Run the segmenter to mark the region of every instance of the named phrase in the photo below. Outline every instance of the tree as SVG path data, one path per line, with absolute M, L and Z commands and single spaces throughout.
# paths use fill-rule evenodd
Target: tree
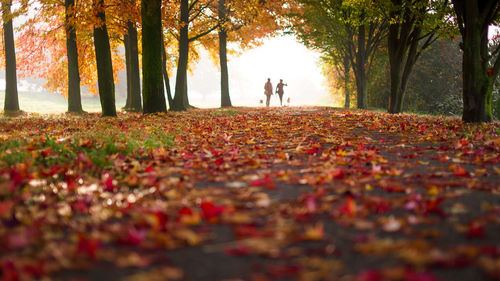
M 140 78 L 139 55 L 138 41 L 137 22 L 139 17 L 138 13 L 137 0 L 127 0 L 118 5 L 115 14 L 118 14 L 117 22 L 122 25 L 123 33 L 123 43 L 125 51 L 125 59 L 127 83 L 127 96 L 124 110 L 131 112 L 142 112 L 142 104 Z
M 143 93 L 144 113 L 151 113 L 166 112 L 166 104 L 163 85 L 162 68 L 162 45 L 161 2 L 160 0 L 142 0 L 141 10 L 142 18 L 142 30 L 143 34 L 142 38 L 143 54 Z
M 443 18 L 445 14 L 444 10 L 448 5 L 447 1 L 409 0 L 391 0 L 387 4 L 382 6 L 382 11 L 389 11 L 387 16 L 390 20 L 388 35 L 388 47 L 390 70 L 390 79 L 391 83 L 388 112 L 391 113 L 400 113 L 403 109 L 403 101 L 409 78 L 415 63 L 423 51 L 429 47 L 438 37 L 437 31 L 444 28 Z
M 68 65 L 67 72 L 68 70 L 68 112 L 80 113 L 83 112 L 81 100 L 80 83 L 80 77 L 78 59 L 78 50 L 76 38 L 76 31 L 73 24 L 74 20 L 75 6 L 74 0 L 65 0 L 65 19 L 66 41 L 66 45 Z
M 208 0 L 204 1 L 196 0 L 180 0 L 180 11 L 178 23 L 178 60 L 175 93 L 172 110 L 178 111 L 182 111 L 187 109 L 189 105 L 187 91 L 187 73 L 189 58 L 190 43 L 191 43 L 207 35 L 217 29 L 218 25 L 218 22 L 213 20 L 210 11 L 210 5 L 216 0 Z M 193 25 L 192 29 L 192 33 L 190 37 L 190 25 Z
M 218 57 L 218 61 L 221 73 L 221 107 L 227 107 L 232 106 L 229 87 L 228 52 L 228 42 L 242 50 L 251 48 L 260 44 L 260 39 L 276 33 L 283 28 L 279 23 L 286 15 L 290 7 L 294 3 L 283 0 L 271 1 L 247 0 L 219 0 L 213 9 L 219 23 L 217 30 L 217 37 L 210 34 L 201 40 L 204 47 L 209 50 L 213 57 Z M 229 50 L 234 53 L 234 48 Z
M 295 32 L 304 43 L 317 49 L 331 58 L 336 58 L 331 61 L 340 64 L 344 64 L 344 58 L 347 58 L 354 73 L 357 95 L 357 107 L 362 109 L 367 108 L 368 82 L 368 75 L 382 40 L 386 36 L 387 28 L 387 21 L 376 17 L 371 10 L 355 2 L 339 0 L 298 0 L 302 4 L 299 10 L 293 14 L 294 20 L 292 27 Z
M 452 115 L 458 115 L 462 113 L 463 109 L 463 102 L 461 97 L 462 89 L 462 60 L 461 51 L 458 44 L 458 40 L 439 39 L 430 46 L 419 58 L 415 65 L 414 70 L 410 76 L 405 96 L 405 103 L 402 110 L 408 110 L 412 112 L 421 112 L 433 114 Z
M 226 0 L 218 0 L 218 16 L 221 24 L 218 30 L 219 44 L 219 55 L 221 75 L 221 107 L 231 107 L 232 105 L 229 92 L 229 78 L 227 60 L 227 30 L 225 26 L 225 21 L 227 21 L 227 17 Z
M 137 26 L 134 15 L 136 0 L 126 2 L 130 5 L 128 9 L 130 12 L 126 20 L 126 32 L 123 38 L 125 50 L 126 58 L 127 88 L 127 97 L 125 109 L 126 111 L 135 112 L 141 112 L 142 110 L 141 96 L 140 73 L 139 61 L 138 38 Z
M 492 121 L 492 94 L 493 86 L 500 70 L 500 47 L 497 46 L 491 53 L 488 49 L 488 34 L 489 26 L 498 22 L 499 18 L 500 4 L 497 0 L 452 0 L 453 6 L 457 19 L 458 26 L 462 37 L 463 63 L 463 94 L 464 106 L 462 118 L 464 122 L 487 122 Z
M 106 24 L 106 17 L 104 4 L 104 0 L 93 0 L 95 12 L 96 12 L 96 22 L 94 25 L 94 43 L 97 67 L 99 94 L 101 103 L 102 113 L 103 116 L 116 116 L 115 93 L 113 70 L 109 37 Z
M 173 106 L 173 100 L 171 91 L 170 80 L 167 67 L 167 54 L 165 46 L 164 37 L 162 36 L 161 56 L 162 58 L 162 68 L 163 78 L 165 85 L 169 107 L 170 108 L 174 107 Z
M 69 98 L 69 64 L 66 28 L 65 0 L 30 0 L 22 23 L 19 27 L 20 33 L 17 38 L 17 42 L 23 42 L 17 45 L 17 65 L 20 77 L 28 77 L 41 78 L 45 80 L 43 87 L 49 91 Z M 72 28 L 75 32 L 78 65 L 80 80 L 79 85 L 88 87 L 89 92 L 98 95 L 98 76 L 96 70 L 96 63 L 93 34 L 94 24 L 101 22 L 94 16 L 93 1 L 76 1 L 69 11 L 71 15 L 69 19 Z M 121 19 L 117 15 L 129 14 L 123 10 L 129 6 L 123 6 L 123 1 L 113 0 L 106 1 L 109 14 L 107 26 L 110 33 L 110 41 L 112 53 L 113 77 L 115 81 L 119 72 L 125 67 L 123 57 L 118 47 L 123 43 L 121 39 L 126 29 L 124 24 L 114 19 Z M 121 7 L 119 11 L 116 7 Z
M 11 0 L 6 0 L 1 2 L 2 8 L 4 34 L 5 55 L 6 75 L 6 84 L 5 97 L 4 110 L 14 112 L 19 111 L 19 107 L 17 83 L 16 56 L 12 18 L 11 8 L 12 2 Z

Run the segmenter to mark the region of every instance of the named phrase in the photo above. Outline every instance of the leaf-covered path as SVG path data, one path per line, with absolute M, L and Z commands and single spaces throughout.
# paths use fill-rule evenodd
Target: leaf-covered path
M 438 280 L 500 280 L 500 124 L 465 125 L 454 119 L 337 110 L 325 108 L 244 108 L 227 110 L 200 110 L 156 116 L 127 114 L 111 120 L 92 115 L 80 116 L 30 116 L 0 119 L 0 280 L 354 280 L 366 281 L 389 280 L 427 281 Z

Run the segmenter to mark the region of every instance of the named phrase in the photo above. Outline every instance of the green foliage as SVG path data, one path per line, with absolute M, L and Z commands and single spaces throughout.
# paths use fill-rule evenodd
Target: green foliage
M 407 91 L 407 102 L 405 106 L 405 110 L 413 112 L 422 112 L 430 114 L 455 115 L 460 115 L 463 107 L 462 96 L 462 80 L 461 76 L 462 70 L 462 57 L 460 48 L 458 42 L 453 40 L 439 40 L 434 43 L 421 57 L 417 62 L 409 83 Z
M 409 81 L 406 93 L 406 102 L 404 106 L 404 111 L 435 115 L 460 115 L 462 111 L 462 81 L 461 77 L 462 69 L 462 57 L 458 42 L 454 40 L 438 40 L 425 52 L 421 56 L 415 65 Z M 371 107 L 386 108 L 390 89 L 390 80 L 387 57 L 385 56 L 379 56 L 378 62 L 374 64 L 375 70 L 370 78 L 370 83 L 369 104 Z

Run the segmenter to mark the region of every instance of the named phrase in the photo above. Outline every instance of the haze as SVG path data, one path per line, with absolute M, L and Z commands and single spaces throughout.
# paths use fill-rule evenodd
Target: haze
M 260 100 L 264 100 L 263 88 L 267 78 L 271 78 L 274 88 L 281 78 L 289 85 L 285 89 L 285 99 L 290 98 L 290 106 L 319 105 L 333 105 L 333 97 L 329 92 L 319 64 L 319 54 L 308 49 L 296 41 L 294 37 L 286 36 L 267 39 L 262 46 L 248 51 L 238 57 L 230 57 L 229 65 L 230 90 L 231 98 L 234 106 L 260 106 Z M 220 107 L 220 71 L 205 53 L 189 78 L 189 96 L 191 104 L 197 107 L 203 108 Z M 60 113 L 66 111 L 67 107 L 66 100 L 57 94 L 49 94 L 40 86 L 44 82 L 29 79 L 19 81 L 20 101 L 20 106 L 23 111 L 43 113 L 54 112 Z M 82 100 L 84 110 L 91 112 L 100 111 L 98 96 Z M 121 108 L 125 102 L 125 78 L 116 86 L 117 96 L 117 108 Z M 270 106 L 279 106 L 279 101 L 277 95 L 273 95 Z M 0 89 L 5 89 L 4 71 L 0 75 Z M 3 109 L 4 97 L 3 90 L 0 94 L 0 105 Z M 171 83 L 175 83 L 175 77 L 171 77 Z

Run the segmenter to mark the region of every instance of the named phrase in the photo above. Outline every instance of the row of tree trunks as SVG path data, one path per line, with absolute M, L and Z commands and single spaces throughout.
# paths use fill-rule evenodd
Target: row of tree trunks
M 11 10 L 11 1 L 2 1 L 4 37 L 5 51 L 6 79 L 5 101 L 4 106 L 4 110 L 7 112 L 14 112 L 19 111 L 19 106 L 17 84 L 16 58 L 15 49 L 13 26 Z
M 105 9 L 103 0 L 94 0 L 94 8 L 97 13 L 97 19 L 101 22 L 94 26 L 94 42 L 96 58 L 98 78 L 99 95 L 101 103 L 102 113 L 103 116 L 116 116 L 115 93 L 115 89 L 111 53 L 108 31 L 107 32 Z

